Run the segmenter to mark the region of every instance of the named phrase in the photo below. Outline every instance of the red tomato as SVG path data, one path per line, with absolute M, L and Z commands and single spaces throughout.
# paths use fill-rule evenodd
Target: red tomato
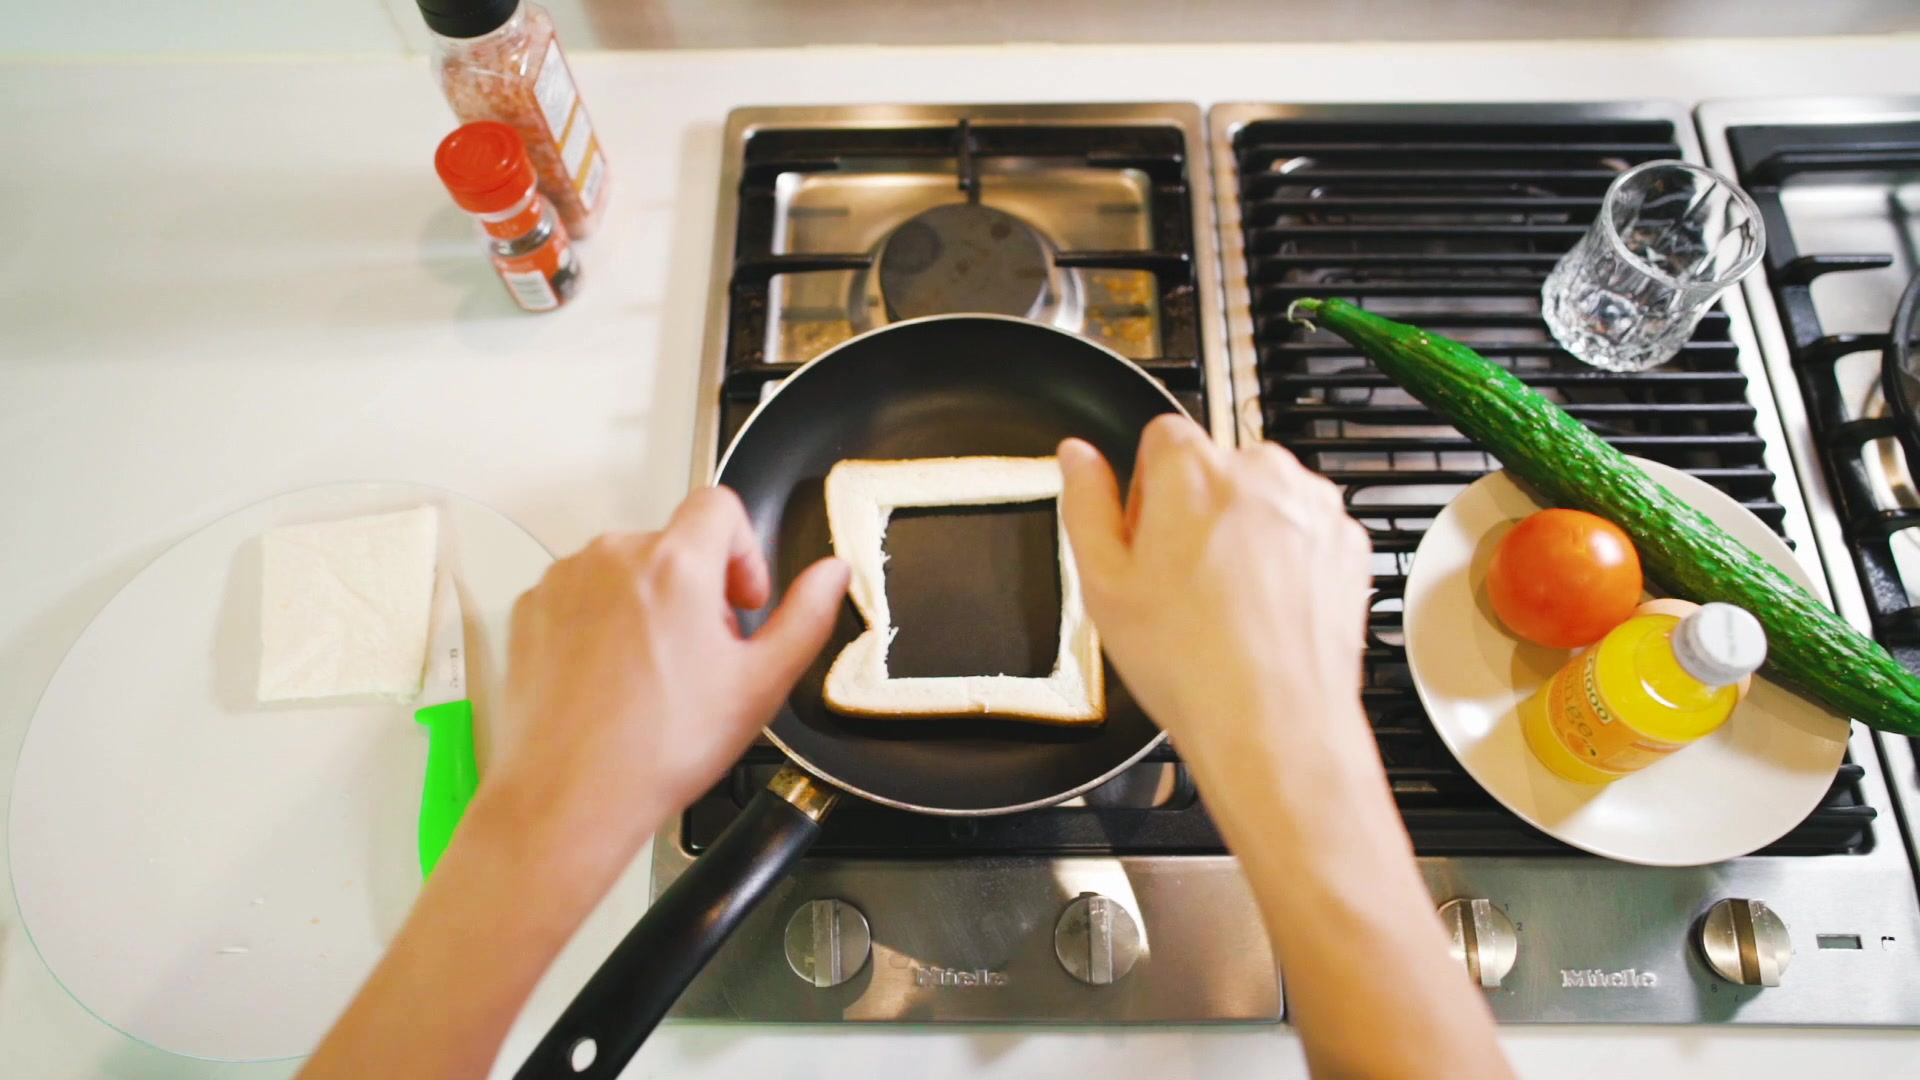
M 1509 631 L 1526 640 L 1554 648 L 1576 648 L 1592 644 L 1632 615 L 1641 598 L 1643 582 L 1639 557 L 1629 537 L 1618 526 L 1596 515 L 1576 510 L 1552 509 L 1535 513 L 1519 523 L 1499 544 L 1488 569 L 1487 590 L 1492 607 Z

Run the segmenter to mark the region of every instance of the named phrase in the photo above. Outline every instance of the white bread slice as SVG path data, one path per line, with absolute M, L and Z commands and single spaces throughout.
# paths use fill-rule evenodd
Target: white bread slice
M 412 700 L 420 690 L 428 637 L 438 549 L 438 512 L 429 505 L 411 510 L 271 529 L 260 540 L 262 564 L 260 623 L 261 647 L 256 693 L 260 703 L 373 695 L 398 701 Z
M 1064 725 L 1088 725 L 1103 722 L 1106 711 L 1103 664 L 1097 634 L 1085 611 L 1078 574 L 1063 526 L 1057 535 L 1062 587 L 1059 650 L 1052 673 L 1044 679 L 997 675 L 915 678 L 890 678 L 886 653 L 895 634 L 885 587 L 883 540 L 893 508 L 985 505 L 1057 500 L 1063 484 L 1057 458 L 957 457 L 884 461 L 844 460 L 832 467 L 825 482 L 825 496 L 834 552 L 852 567 L 850 595 L 869 628 L 844 648 L 827 674 L 824 697 L 829 707 L 844 714 L 878 718 L 975 714 Z

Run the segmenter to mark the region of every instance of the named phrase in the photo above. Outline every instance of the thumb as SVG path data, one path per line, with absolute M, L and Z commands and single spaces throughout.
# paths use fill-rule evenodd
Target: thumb
M 1111 467 L 1095 447 L 1077 438 L 1063 441 L 1057 451 L 1063 478 L 1060 514 L 1082 577 L 1103 582 L 1119 571 L 1127 555 L 1123 509 L 1118 484 Z
M 748 677 L 755 694 L 777 699 L 785 695 L 821 651 L 831 634 L 850 580 L 850 566 L 838 558 L 823 558 L 806 569 L 787 588 L 781 602 L 747 644 L 752 656 Z

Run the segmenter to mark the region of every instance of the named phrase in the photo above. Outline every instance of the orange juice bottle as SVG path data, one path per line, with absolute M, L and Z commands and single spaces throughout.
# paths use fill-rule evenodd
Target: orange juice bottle
M 1667 614 L 1636 615 L 1614 629 L 1596 645 L 1572 660 L 1520 707 L 1522 730 L 1529 748 L 1547 768 L 1568 780 L 1591 784 L 1607 783 L 1652 764 L 1716 730 L 1728 717 L 1739 699 L 1735 684 L 1760 667 L 1766 657 L 1765 633 L 1753 615 L 1733 605 L 1711 602 L 1683 617 Z

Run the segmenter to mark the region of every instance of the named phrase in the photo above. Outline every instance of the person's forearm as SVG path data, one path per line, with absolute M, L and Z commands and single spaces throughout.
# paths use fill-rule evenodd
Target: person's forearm
M 528 820 L 543 813 L 544 794 L 499 786 L 482 789 L 389 951 L 301 1073 L 302 1080 L 399 1076 L 444 1079 L 485 1076 L 511 1023 L 540 976 L 623 868 L 616 838 L 597 839 L 594 832 L 553 818 L 529 827 Z
M 1290 1019 L 1299 1030 L 1315 1075 L 1327 1077 L 1509 1076 L 1485 1001 L 1447 954 L 1442 931 L 1357 704 L 1331 707 L 1309 736 L 1276 736 L 1286 725 L 1248 725 L 1237 745 L 1209 747 L 1192 762 L 1202 793 L 1249 878 L 1285 978 Z

